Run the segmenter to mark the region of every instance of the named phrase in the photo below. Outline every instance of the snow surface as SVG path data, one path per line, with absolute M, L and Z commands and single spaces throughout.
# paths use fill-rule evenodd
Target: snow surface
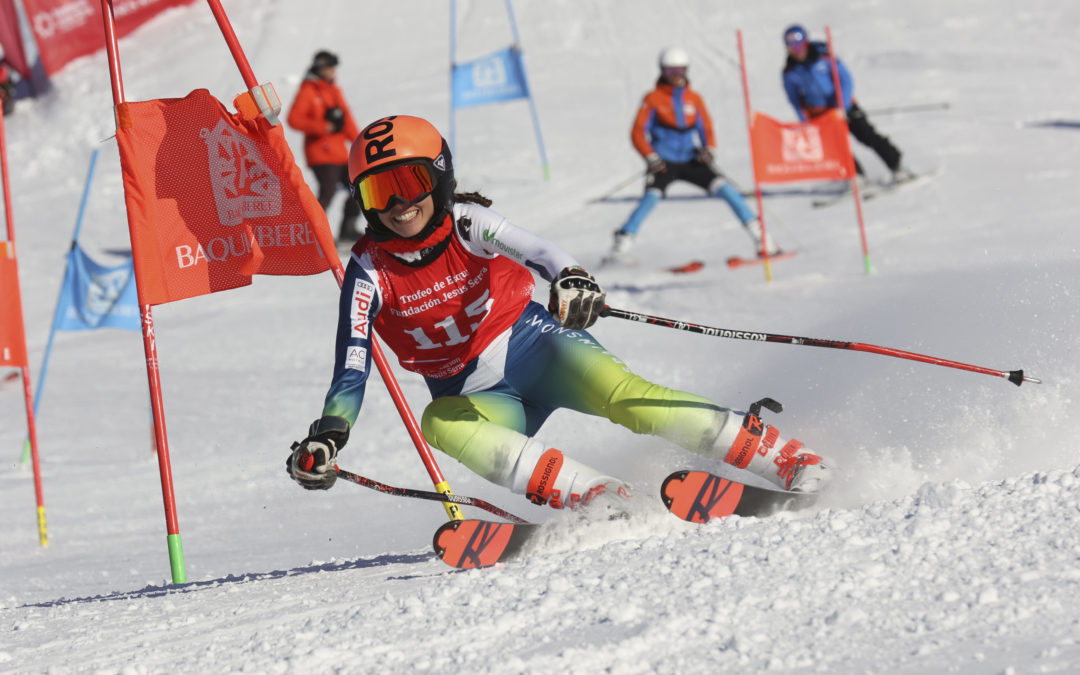
M 173 473 L 189 584 L 171 586 L 157 462 L 151 453 L 145 372 L 140 336 L 113 330 L 58 335 L 38 421 L 50 546 L 38 547 L 31 472 L 17 464 L 26 424 L 19 386 L 0 392 L 0 672 L 734 672 L 1019 673 L 1080 671 L 1080 462 L 1075 442 L 1078 314 L 1077 130 L 1060 122 L 1080 119 L 1077 2 L 805 0 L 797 13 L 773 3 L 548 0 L 514 5 L 552 169 L 545 183 L 525 102 L 459 111 L 456 160 L 460 184 L 494 197 L 496 209 L 595 265 L 640 192 L 636 185 L 601 203 L 588 203 L 641 168 L 626 134 L 639 98 L 652 84 L 658 49 L 679 43 L 692 54 L 691 78 L 712 109 L 724 168 L 744 187 L 751 185 L 734 29 L 743 29 L 754 108 L 791 120 L 779 83 L 782 27 L 798 20 L 820 38 L 826 23 L 857 81 L 857 98 L 917 171 L 941 170 L 936 180 L 865 204 L 872 274 L 864 275 L 853 205 L 811 210 L 813 184 L 766 200 L 767 223 L 781 245 L 801 251 L 765 281 L 761 269 L 727 270 L 724 258 L 750 252 L 749 242 L 725 205 L 679 186 L 644 225 L 638 247 L 651 257 L 638 270 L 600 272 L 611 305 L 722 327 L 867 342 L 1040 377 L 1045 383 L 1015 386 L 993 377 L 869 354 L 711 338 L 609 319 L 595 326 L 596 337 L 645 376 L 740 408 L 767 394 L 785 403 L 776 425 L 832 458 L 840 471 L 835 490 L 814 512 L 695 526 L 676 520 L 651 496 L 672 469 L 707 466 L 702 459 L 595 419 L 558 412 L 541 432 L 544 442 L 636 483 L 634 518 L 624 522 L 581 522 L 537 508 L 442 457 L 441 467 L 456 492 L 481 497 L 532 520 L 549 520 L 547 542 L 523 560 L 495 569 L 456 572 L 432 556 L 429 539 L 446 514 L 437 503 L 392 497 L 341 482 L 330 493 L 305 493 L 285 477 L 282 460 L 319 411 L 330 374 L 337 290 L 332 277 L 258 278 L 254 286 L 155 308 Z M 105 58 L 99 54 L 76 61 L 56 77 L 52 95 L 21 103 L 6 122 L 25 316 L 35 384 L 91 150 L 103 150 L 80 243 L 100 260 L 129 247 Z M 290 102 L 308 59 L 320 47 L 341 53 L 340 79 L 358 119 L 415 113 L 449 129 L 446 4 L 413 0 L 303 3 L 232 0 L 224 3 L 257 75 Z M 207 8 L 199 3 L 161 16 L 120 43 L 127 99 L 177 97 L 203 86 L 226 102 L 243 87 Z M 426 489 L 431 485 L 386 394 L 376 380 L 341 466 L 391 484 Z M 470 59 L 510 43 L 503 2 L 459 2 L 459 59 Z M 428 399 L 419 377 L 397 373 L 415 411 Z M 694 258 L 707 261 L 700 274 L 677 277 L 656 270 Z M 948 110 L 873 114 L 876 108 L 941 101 Z M 884 174 L 877 158 L 857 148 L 870 173 Z

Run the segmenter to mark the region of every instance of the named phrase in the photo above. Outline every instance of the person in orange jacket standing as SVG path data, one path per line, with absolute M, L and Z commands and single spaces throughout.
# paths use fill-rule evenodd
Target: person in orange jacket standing
M 287 119 L 289 126 L 304 133 L 305 158 L 318 183 L 317 197 L 324 210 L 328 208 L 339 185 L 349 188 L 348 165 L 349 147 L 357 135 L 358 129 L 341 90 L 335 82 L 336 68 L 340 59 L 334 54 L 326 50 L 317 52 L 292 104 Z M 355 199 L 347 198 L 338 237 L 338 242 L 349 243 L 358 239 L 357 222 L 361 211 Z

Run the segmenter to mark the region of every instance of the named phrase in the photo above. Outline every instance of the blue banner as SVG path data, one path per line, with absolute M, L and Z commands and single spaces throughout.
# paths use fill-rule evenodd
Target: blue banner
M 94 262 L 75 243 L 68 255 L 67 267 L 55 317 L 54 330 L 77 331 L 108 327 L 137 331 L 141 331 L 141 325 L 132 258 L 117 267 L 105 267 Z
M 521 50 L 514 47 L 510 47 L 471 61 L 454 65 L 452 71 L 452 103 L 454 108 L 462 108 L 490 103 L 529 97 Z

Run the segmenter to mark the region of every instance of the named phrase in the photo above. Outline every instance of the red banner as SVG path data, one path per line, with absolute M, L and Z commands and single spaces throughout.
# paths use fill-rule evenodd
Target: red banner
M 758 182 L 764 184 L 802 181 L 849 180 L 854 169 L 847 137 L 848 131 L 846 121 L 837 114 L 831 113 L 819 116 L 811 122 L 784 123 L 756 111 L 752 117 L 751 132 L 755 174 Z
M 24 9 L 37 43 L 43 65 L 47 74 L 52 75 L 74 59 L 92 53 L 105 46 L 104 27 L 100 1 L 92 0 L 23 0 Z M 139 26 L 165 9 L 191 4 L 194 0 L 112 0 L 117 38 L 127 35 Z
M 6 241 L 0 241 L 0 366 L 22 367 L 28 364 L 16 259 L 14 253 L 14 245 Z
M 122 104 L 117 108 L 117 131 L 136 274 L 141 301 L 153 305 L 251 284 L 253 274 L 284 275 L 311 275 L 330 269 L 320 250 L 337 252 L 325 213 L 307 185 L 288 147 L 281 124 L 272 124 L 262 115 L 229 113 L 207 90 L 199 89 L 181 99 L 164 99 Z

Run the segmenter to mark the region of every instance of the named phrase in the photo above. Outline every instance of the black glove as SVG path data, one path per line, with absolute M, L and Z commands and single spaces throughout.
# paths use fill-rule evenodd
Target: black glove
M 666 162 L 656 153 L 651 153 L 646 157 L 647 167 L 647 174 L 654 175 L 660 173 L 667 169 Z
M 286 469 L 290 477 L 306 489 L 312 490 L 319 489 L 326 490 L 333 486 L 337 478 L 335 470 L 337 453 L 347 442 L 349 434 L 349 424 L 345 418 L 334 416 L 325 416 L 312 423 L 308 437 L 301 442 L 292 444 L 292 454 L 287 458 Z
M 327 122 L 328 122 L 332 125 L 332 129 L 330 133 L 337 133 L 341 131 L 345 123 L 345 117 L 344 110 L 339 107 L 332 107 L 327 109 L 324 116 Z
M 600 316 L 600 312 L 605 306 L 606 294 L 593 277 L 580 267 L 567 267 L 552 281 L 548 309 L 561 325 L 570 329 L 579 329 L 591 327 Z

